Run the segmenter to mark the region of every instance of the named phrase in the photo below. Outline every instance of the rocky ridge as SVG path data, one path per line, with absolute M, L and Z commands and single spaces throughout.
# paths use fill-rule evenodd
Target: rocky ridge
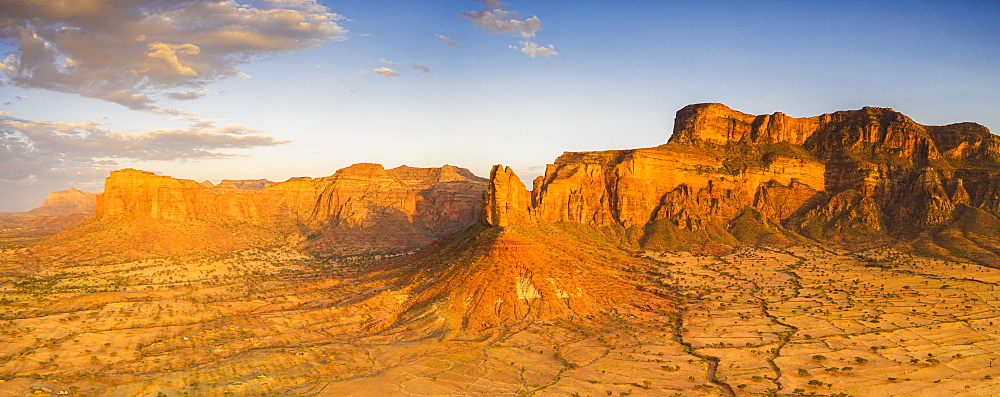
M 123 233 L 108 237 L 116 243 L 105 245 L 97 235 L 112 230 L 131 230 L 133 235 L 153 238 L 144 242 L 157 247 L 151 252 L 166 253 L 199 249 L 199 241 L 208 251 L 226 250 L 268 241 L 282 244 L 290 238 L 303 240 L 303 247 L 319 255 L 351 255 L 406 251 L 424 246 L 438 236 L 461 229 L 479 219 L 486 182 L 465 169 L 447 165 L 440 168 L 418 168 L 403 166 L 387 170 L 380 165 L 361 163 L 339 170 L 332 176 L 320 178 L 300 177 L 277 183 L 264 180 L 233 181 L 228 179 L 216 185 L 175 178 L 132 169 L 115 171 L 107 178 L 104 193 L 97 196 L 95 213 L 91 221 L 81 227 L 55 237 L 48 246 L 73 245 L 73 240 L 97 242 L 108 251 L 143 250 L 143 244 L 138 241 L 128 243 L 120 241 Z M 214 238 L 205 240 L 206 233 Z
M 696 104 L 678 111 L 673 135 L 665 145 L 642 149 L 563 153 L 529 189 L 509 167 L 495 165 L 491 172 L 480 224 L 441 239 L 428 248 L 376 272 L 374 277 L 398 277 L 397 288 L 408 306 L 394 318 L 395 324 L 443 331 L 449 336 L 510 325 L 522 320 L 541 320 L 579 316 L 637 302 L 655 281 L 636 279 L 645 263 L 634 255 L 639 250 L 730 251 L 738 245 L 788 246 L 797 243 L 900 244 L 945 257 L 961 257 L 996 266 L 1000 252 L 996 211 L 992 210 L 1000 168 L 993 166 L 999 140 L 984 128 L 968 123 L 937 127 L 923 126 L 888 108 L 866 108 L 798 119 L 779 113 L 757 116 L 740 113 L 720 104 Z M 659 298 L 675 299 L 668 292 L 655 291 Z
M 982 211 L 985 217 L 995 218 L 1000 210 L 1000 139 L 978 123 L 960 123 L 943 126 L 924 126 L 891 109 L 872 107 L 795 119 L 783 114 L 749 115 L 716 103 L 690 105 L 677 112 L 673 134 L 665 145 L 643 149 L 564 153 L 535 180 L 530 194 L 508 169 L 495 168 L 491 184 L 500 195 L 488 198 L 485 221 L 492 226 L 509 227 L 513 221 L 555 223 L 560 222 L 625 228 L 631 241 L 648 249 L 699 248 L 711 250 L 726 249 L 739 244 L 784 244 L 804 239 L 844 242 L 899 241 L 949 257 L 968 257 L 966 251 L 978 251 L 977 260 L 1000 266 L 1000 245 L 962 236 L 940 239 L 941 229 L 954 229 L 968 206 Z M 520 204 L 525 194 L 530 195 L 530 204 Z

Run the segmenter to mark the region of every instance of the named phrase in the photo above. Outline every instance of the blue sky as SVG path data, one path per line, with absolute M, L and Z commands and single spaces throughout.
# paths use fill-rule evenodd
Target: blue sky
M 174 2 L 143 0 L 132 3 L 95 0 L 61 8 L 18 1 L 0 3 L 0 80 L 0 139 L 0 211 L 25 210 L 38 205 L 46 193 L 71 186 L 98 192 L 108 171 L 129 166 L 187 179 L 322 177 L 356 162 L 432 167 L 453 163 L 485 177 L 493 163 L 507 164 L 528 180 L 563 152 L 656 146 L 668 140 L 675 111 L 690 103 L 720 102 L 753 115 L 780 111 L 798 118 L 866 106 L 891 107 L 929 126 L 972 120 L 1000 132 L 1000 3 L 993 1 L 942 2 L 782 1 L 684 2 L 658 1 L 358 1 L 265 0 L 252 2 Z

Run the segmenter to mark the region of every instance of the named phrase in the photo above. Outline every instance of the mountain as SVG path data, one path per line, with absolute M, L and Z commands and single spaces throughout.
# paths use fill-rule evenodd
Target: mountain
M 96 211 L 90 222 L 46 240 L 39 249 L 91 257 L 105 255 L 158 255 L 188 252 L 215 252 L 255 246 L 300 242 L 303 248 L 319 255 L 343 255 L 376 254 L 412 250 L 427 244 L 440 235 L 461 229 L 478 219 L 486 180 L 458 167 L 416 168 L 403 166 L 388 170 L 377 164 L 356 164 L 323 178 L 294 178 L 278 183 L 262 180 L 236 181 L 225 180 L 217 185 L 170 177 L 132 169 L 114 171 L 106 180 L 104 193 L 97 196 Z
M 84 192 L 71 187 L 65 190 L 50 193 L 41 206 L 26 212 L 16 213 L 0 213 L 0 240 L 3 244 L 18 243 L 24 243 L 74 227 L 86 221 L 95 211 L 96 193 Z
M 959 257 L 1000 267 L 1000 219 L 996 218 L 1000 176 L 1000 139 L 973 122 L 926 127 L 889 108 L 867 108 L 796 119 L 783 114 L 749 115 L 716 103 L 690 105 L 677 112 L 674 131 L 667 143 L 653 148 L 563 153 L 529 189 L 509 167 L 493 167 L 480 222 L 461 232 L 445 236 L 424 250 L 373 269 L 368 278 L 396 280 L 393 288 L 407 303 L 403 309 L 374 328 L 397 326 L 442 332 L 447 337 L 511 325 L 522 320 L 543 320 L 587 314 L 650 300 L 651 294 L 671 301 L 670 291 L 650 291 L 656 281 L 640 280 L 646 265 L 635 253 L 641 250 L 679 250 L 725 253 L 740 245 L 786 246 L 798 243 L 895 244 L 942 257 Z
M 47 198 L 40 207 L 30 210 L 29 213 L 42 216 L 57 216 L 75 214 L 85 214 L 89 215 L 94 213 L 96 204 L 96 193 L 84 192 L 71 187 L 65 190 L 49 193 Z
M 495 166 L 492 172 L 481 221 L 466 229 L 443 237 L 430 246 L 412 255 L 399 258 L 377 266 L 366 277 L 371 280 L 394 280 L 391 288 L 406 299 L 402 311 L 386 318 L 386 323 L 371 325 L 377 328 L 402 325 L 408 330 L 417 330 L 451 339 L 474 338 L 481 332 L 514 325 L 525 320 L 545 320 L 570 317 L 584 317 L 616 306 L 661 300 L 660 296 L 641 286 L 652 284 L 636 280 L 643 275 L 634 269 L 648 263 L 636 257 L 634 248 L 624 243 L 617 230 L 590 225 L 556 224 L 535 221 L 529 216 L 530 197 L 524 185 L 509 168 Z
M 723 251 L 742 244 L 784 245 L 807 239 L 845 243 L 908 242 L 922 240 L 934 245 L 934 254 L 968 258 L 999 265 L 997 246 L 982 239 L 965 239 L 963 244 L 941 242 L 951 229 L 968 235 L 974 222 L 963 221 L 972 210 L 981 222 L 994 222 L 1000 209 L 1000 139 L 978 123 L 960 123 L 943 126 L 924 126 L 891 109 L 870 107 L 798 119 L 779 113 L 752 116 L 715 103 L 689 105 L 677 112 L 672 136 L 665 145 L 643 149 L 563 153 L 533 184 L 533 189 L 502 192 L 486 210 L 488 223 L 505 226 L 522 219 L 623 228 L 631 242 L 647 249 L 693 249 Z

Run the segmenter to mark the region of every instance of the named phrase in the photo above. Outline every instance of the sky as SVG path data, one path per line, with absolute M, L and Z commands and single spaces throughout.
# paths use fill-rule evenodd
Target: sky
M 535 177 L 562 152 L 651 147 L 668 141 L 676 111 L 691 103 L 720 102 L 748 114 L 784 113 L 797 118 L 869 106 L 890 107 L 927 126 L 974 120 L 1000 133 L 1000 1 L 600 1 L 346 0 L 169 1 L 159 0 L 0 0 L 0 211 L 24 211 L 39 205 L 47 193 L 72 187 L 100 193 L 109 171 L 130 167 L 193 180 L 323 177 L 358 162 L 429 167 L 453 164 L 487 177 L 492 164 L 510 165 L 525 181 Z

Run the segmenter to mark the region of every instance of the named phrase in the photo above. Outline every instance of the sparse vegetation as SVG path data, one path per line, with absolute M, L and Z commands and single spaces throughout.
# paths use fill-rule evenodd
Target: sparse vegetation
M 455 344 L 394 341 L 372 345 L 357 337 L 370 332 L 349 325 L 368 322 L 408 298 L 400 291 L 370 292 L 377 283 L 354 277 L 334 262 L 263 250 L 207 260 L 156 260 L 97 266 L 66 267 L 29 279 L 2 294 L 0 333 L 15 347 L 0 353 L 0 391 L 18 384 L 18 379 L 32 379 L 49 389 L 100 395 L 103 386 L 92 379 L 110 379 L 112 373 L 169 374 L 158 383 L 165 395 L 224 393 L 259 395 L 295 385 L 322 384 L 330 390 L 383 381 L 404 368 L 380 368 L 379 349 L 402 349 L 407 371 L 422 368 L 417 375 L 430 382 L 452 381 L 455 370 L 509 372 L 523 383 L 510 383 L 510 389 L 541 390 L 568 395 L 630 395 L 632 390 L 669 390 L 675 386 L 707 391 L 728 387 L 743 393 L 769 393 L 779 376 L 796 394 L 838 394 L 838 389 L 865 380 L 854 368 L 886 372 L 885 384 L 905 382 L 911 370 L 932 369 L 950 360 L 969 360 L 973 353 L 960 345 L 923 345 L 920 359 L 896 362 L 886 353 L 941 333 L 984 335 L 994 317 L 985 316 L 997 301 L 988 284 L 950 280 L 943 290 L 925 260 L 896 255 L 891 273 L 837 256 L 798 248 L 793 250 L 744 250 L 722 257 L 673 254 L 653 256 L 631 273 L 652 277 L 657 293 L 640 308 L 621 308 L 580 318 L 525 323 L 519 330 L 484 336 L 468 335 Z M 981 315 L 959 321 L 941 305 L 931 310 L 918 306 L 933 299 L 971 306 Z M 839 331 L 822 324 L 848 327 L 851 319 L 876 318 L 882 321 Z M 74 390 L 58 383 L 54 373 L 75 374 Z M 421 335 L 413 323 L 386 335 Z M 319 368 L 321 378 L 296 377 L 303 368 Z M 984 277 L 994 271 L 969 268 L 962 277 Z M 966 385 L 967 380 L 943 376 L 938 385 Z M 115 288 L 91 292 L 81 288 L 101 285 L 104 279 Z M 614 380 L 626 369 L 633 380 L 623 385 Z M 12 369 L 21 362 L 35 365 L 27 374 Z M 976 377 L 977 382 L 992 381 L 998 374 L 987 372 Z M 227 363 L 215 369 L 204 370 L 206 363 Z M 705 378 L 705 368 L 715 368 L 712 379 Z M 924 317 L 914 323 L 913 307 Z M 90 294 L 88 299 L 72 300 L 76 294 Z M 484 354 L 504 359 L 482 360 Z

